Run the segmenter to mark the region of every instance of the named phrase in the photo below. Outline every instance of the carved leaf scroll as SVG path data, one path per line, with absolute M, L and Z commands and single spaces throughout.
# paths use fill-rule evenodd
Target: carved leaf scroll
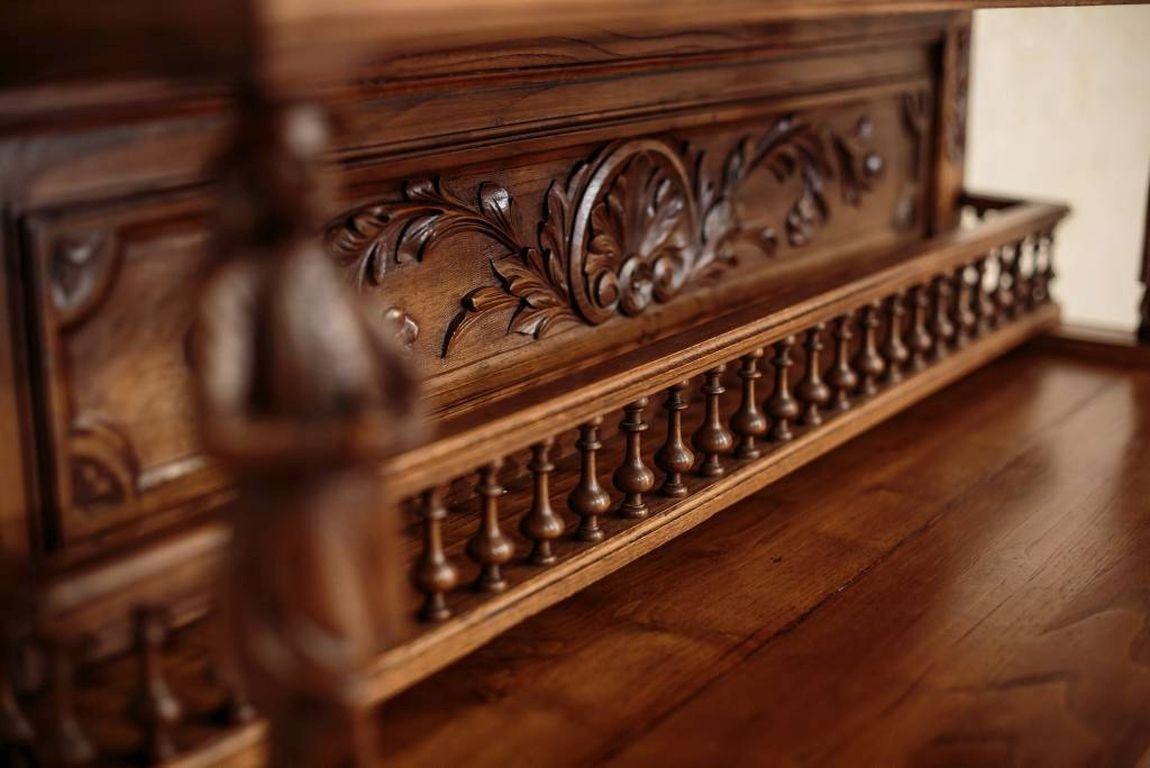
M 475 204 L 471 204 L 446 189 L 438 178 L 413 181 L 405 185 L 402 202 L 370 205 L 354 210 L 341 220 L 328 226 L 326 237 L 328 250 L 341 266 L 354 268 L 358 285 L 379 286 L 392 265 L 421 261 L 426 253 L 442 242 L 462 233 L 474 232 L 496 241 L 514 251 L 518 246 L 519 218 L 513 199 L 506 188 L 486 181 L 477 188 Z
M 447 327 L 440 355 L 446 356 L 457 340 L 481 318 L 493 312 L 511 312 L 506 331 L 540 338 L 564 323 L 599 324 L 616 315 L 638 315 L 654 303 L 667 303 L 689 285 L 711 277 L 735 261 L 735 243 L 745 237 L 769 257 L 776 254 L 779 236 L 772 226 L 751 233 L 740 218 L 738 195 L 746 180 L 762 169 L 781 182 L 798 177 L 801 189 L 781 224 L 791 247 L 807 245 L 831 214 L 826 182 L 838 178 L 843 204 L 857 207 L 883 172 L 884 160 L 869 149 L 874 125 L 864 116 L 848 136 L 802 118 L 788 117 L 776 121 L 761 136 L 744 138 L 727 153 L 718 181 L 710 177 L 704 152 L 655 138 L 610 143 L 586 161 L 576 164 L 566 180 L 551 182 L 533 238 L 525 237 L 513 198 L 505 188 L 490 182 L 480 184 L 473 204 L 449 191 L 437 179 L 408 183 L 401 202 L 361 207 L 328 228 L 328 247 L 338 262 L 354 270 L 359 285 L 378 285 L 391 266 L 421 260 L 430 249 L 459 234 L 471 231 L 500 245 L 504 253 L 489 260 L 495 283 L 474 288 L 461 299 L 461 309 Z

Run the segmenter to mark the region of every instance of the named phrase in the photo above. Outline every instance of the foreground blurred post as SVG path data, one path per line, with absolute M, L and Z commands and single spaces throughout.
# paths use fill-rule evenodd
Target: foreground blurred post
M 234 474 L 239 492 L 231 517 L 235 530 L 220 582 L 221 636 L 235 672 L 269 723 L 272 765 L 312 766 L 371 765 L 379 760 L 364 686 L 367 667 L 388 640 L 395 604 L 392 593 L 402 577 L 392 552 L 394 516 L 377 471 L 379 459 L 394 451 L 411 431 L 413 388 L 382 324 L 363 313 L 324 255 L 315 233 L 323 215 L 323 190 L 316 157 L 325 144 L 325 121 L 317 110 L 271 101 L 252 86 L 242 98 L 236 136 L 220 167 L 222 190 L 215 260 L 201 290 L 195 353 L 202 433 L 206 448 Z

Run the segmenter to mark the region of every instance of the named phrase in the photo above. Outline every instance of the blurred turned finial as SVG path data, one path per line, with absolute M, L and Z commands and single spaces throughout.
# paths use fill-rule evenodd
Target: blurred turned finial
M 220 200 L 208 275 L 201 282 L 193 356 L 202 443 L 236 480 L 237 497 L 230 517 L 233 531 L 222 567 L 219 617 L 229 642 L 223 650 L 269 726 L 270 762 L 300 766 L 376 765 L 379 757 L 373 717 L 363 692 L 378 653 L 395 640 L 403 609 L 397 594 L 406 578 L 399 551 L 398 515 L 378 474 L 379 461 L 407 447 L 420 432 L 415 382 L 388 326 L 353 293 L 314 234 L 327 217 L 326 120 L 320 110 L 274 101 L 251 82 L 241 89 L 235 134 L 218 167 Z

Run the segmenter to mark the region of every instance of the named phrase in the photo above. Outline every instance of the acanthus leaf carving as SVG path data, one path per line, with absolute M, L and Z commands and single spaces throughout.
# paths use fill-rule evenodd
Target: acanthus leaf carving
M 496 241 L 514 252 L 518 246 L 519 217 L 513 200 L 505 188 L 486 181 L 477 188 L 475 205 L 470 204 L 445 188 L 439 178 L 412 181 L 404 186 L 403 201 L 392 204 L 373 204 L 356 209 L 326 229 L 327 249 L 341 266 L 353 268 L 359 285 L 379 286 L 392 265 L 422 261 L 425 254 L 441 242 L 471 230 Z
M 860 118 L 853 133 L 845 136 L 824 125 L 789 116 L 774 122 L 762 136 L 741 139 L 726 156 L 717 182 L 710 177 L 704 152 L 656 138 L 615 142 L 575 165 L 565 182 L 553 181 L 545 194 L 533 243 L 524 238 L 515 200 L 505 187 L 488 181 L 477 186 L 475 203 L 468 203 L 433 178 L 407 184 L 401 202 L 360 208 L 328 229 L 329 247 L 338 261 L 355 268 L 360 284 L 378 285 L 390 265 L 419 260 L 439 243 L 469 231 L 497 243 L 505 253 L 489 258 L 495 283 L 467 291 L 444 336 L 440 355 L 446 357 L 458 339 L 488 313 L 511 311 L 506 331 L 539 339 L 565 323 L 599 324 L 616 315 L 639 315 L 652 304 L 669 302 L 688 285 L 710 278 L 735 262 L 736 242 L 745 239 L 769 257 L 777 253 L 780 235 L 773 225 L 752 230 L 741 220 L 738 197 L 742 185 L 755 173 L 764 169 L 781 183 L 798 177 L 801 189 L 781 224 L 791 247 L 804 247 L 832 215 L 826 182 L 838 178 L 843 204 L 857 207 L 884 172 L 884 159 L 867 149 L 874 130 L 869 118 Z

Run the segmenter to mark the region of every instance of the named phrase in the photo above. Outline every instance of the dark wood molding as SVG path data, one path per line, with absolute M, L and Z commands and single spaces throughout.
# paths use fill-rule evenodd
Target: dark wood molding
M 1150 175 L 1148 175 L 1147 210 L 1143 231 L 1143 252 L 1142 257 L 1141 280 L 1143 287 L 1143 294 L 1139 308 L 1139 323 L 1136 336 L 1141 344 L 1150 345 Z

